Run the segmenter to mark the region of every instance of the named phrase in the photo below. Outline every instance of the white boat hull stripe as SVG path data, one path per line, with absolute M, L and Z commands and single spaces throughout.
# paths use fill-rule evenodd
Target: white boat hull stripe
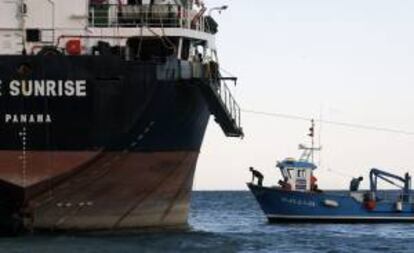
M 324 220 L 353 220 L 351 219 L 358 220 L 413 220 L 414 222 L 414 216 L 412 217 L 395 217 L 375 216 L 322 216 L 302 215 L 274 215 L 270 214 L 266 216 L 269 218 L 294 219 L 303 219 Z

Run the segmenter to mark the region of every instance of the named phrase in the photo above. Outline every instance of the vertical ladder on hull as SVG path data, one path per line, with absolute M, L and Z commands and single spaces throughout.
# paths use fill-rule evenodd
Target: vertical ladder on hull
M 200 88 L 202 93 L 206 100 L 209 107 L 210 111 L 215 117 L 216 122 L 218 123 L 227 137 L 243 137 L 244 135 L 243 130 L 241 126 L 241 110 L 238 104 L 231 93 L 231 92 L 226 83 L 226 81 L 232 81 L 235 83 L 237 82 L 237 78 L 227 78 L 221 77 L 213 79 L 200 79 Z

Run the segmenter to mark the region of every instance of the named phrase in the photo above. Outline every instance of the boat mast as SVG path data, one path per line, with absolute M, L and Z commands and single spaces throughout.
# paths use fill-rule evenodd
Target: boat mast
M 22 42 L 22 53 L 25 55 L 27 53 L 26 48 L 26 23 L 27 9 L 26 0 L 20 0 L 20 3 L 18 7 L 18 15 L 20 18 L 20 23 Z
M 308 134 L 311 139 L 311 148 L 310 150 L 311 154 L 311 161 L 313 164 L 314 160 L 314 149 L 315 151 L 314 142 L 314 134 L 315 126 L 314 119 L 312 119 L 311 122 L 311 127 L 309 129 L 309 134 Z
M 304 151 L 303 152 L 302 155 L 301 155 L 299 160 L 302 161 L 306 161 L 306 162 L 310 160 L 313 164 L 314 162 L 314 153 L 315 151 L 319 151 L 321 150 L 321 146 L 317 147 L 315 147 L 315 122 L 313 118 L 311 121 L 311 128 L 310 126 L 308 135 L 311 139 L 311 147 L 307 147 L 306 145 L 299 145 L 299 149 Z

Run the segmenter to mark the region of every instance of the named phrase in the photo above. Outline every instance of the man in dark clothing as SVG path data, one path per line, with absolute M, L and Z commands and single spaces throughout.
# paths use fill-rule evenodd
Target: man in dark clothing
M 256 170 L 252 167 L 250 167 L 249 170 L 251 171 L 252 175 L 252 183 L 254 183 L 254 179 L 257 178 L 258 184 L 260 186 L 262 186 L 264 177 L 263 174 Z
M 350 183 L 350 191 L 358 191 L 360 184 L 363 180 L 363 177 L 358 177 L 360 178 L 353 178 Z
M 280 181 L 278 182 L 282 189 L 284 190 L 291 191 L 292 188 L 290 183 L 289 183 L 287 178 L 284 178 L 283 182 L 282 180 L 278 180 Z

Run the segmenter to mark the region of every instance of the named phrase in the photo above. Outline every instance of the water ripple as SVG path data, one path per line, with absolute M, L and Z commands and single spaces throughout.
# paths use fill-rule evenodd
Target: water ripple
M 0 239 L 0 252 L 15 253 L 25 252 L 60 253 L 73 252 L 92 253 L 97 252 L 101 253 L 112 252 L 132 253 L 161 252 L 197 253 L 212 252 L 216 253 L 249 252 L 261 253 L 274 252 L 292 253 L 301 252 L 326 252 L 330 253 L 367 252 L 414 252 L 414 225 L 407 224 L 297 224 L 269 225 L 249 192 L 197 192 L 193 196 L 190 218 L 191 230 L 186 232 L 167 232 L 163 233 L 114 235 L 39 235 L 16 238 L 6 238 Z

